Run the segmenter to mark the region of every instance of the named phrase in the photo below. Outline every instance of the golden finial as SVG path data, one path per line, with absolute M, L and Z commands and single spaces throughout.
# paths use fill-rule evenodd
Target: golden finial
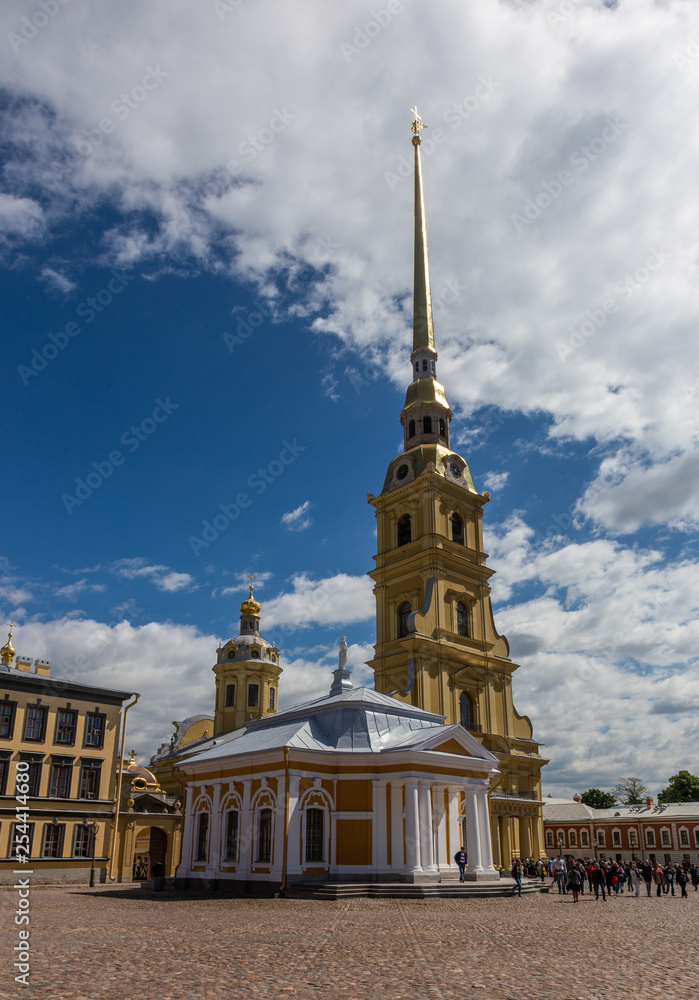
M 249 587 L 249 597 L 240 606 L 241 614 L 245 615 L 247 614 L 257 616 L 261 609 L 261 605 L 254 599 L 253 594 L 254 588 L 252 582 L 254 579 L 254 574 L 250 573 L 249 576 L 251 583 Z
M 12 664 L 12 660 L 15 655 L 15 648 L 12 646 L 11 641 L 13 633 L 12 628 L 16 627 L 15 623 L 6 623 L 10 630 L 8 634 L 8 641 L 0 650 L 0 655 L 3 664 L 9 668 Z
M 127 767 L 129 767 L 136 764 L 136 754 L 135 750 L 131 750 L 130 753 L 130 757 L 128 762 Z
M 410 110 L 415 116 L 411 126 L 411 129 L 414 134 L 414 137 L 412 141 L 414 145 L 419 145 L 421 141 L 419 135 L 420 131 L 428 126 L 423 123 L 421 118 L 417 111 L 417 107 L 415 107 Z

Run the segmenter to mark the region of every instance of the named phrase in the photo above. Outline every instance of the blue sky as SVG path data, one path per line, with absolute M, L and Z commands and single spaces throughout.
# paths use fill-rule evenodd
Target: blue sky
M 248 573 L 256 573 L 264 633 L 283 649 L 282 706 L 326 690 L 341 634 L 346 634 L 357 679 L 365 680 L 374 636 L 374 604 L 367 576 L 375 549 L 374 518 L 365 494 L 378 491 L 402 436 L 398 418 L 409 377 L 412 241 L 409 109 L 416 100 L 426 124 L 423 162 L 440 374 L 455 414 L 451 438 L 471 466 L 477 488 L 492 492 L 486 518 L 497 626 L 511 640 L 517 708 L 529 714 L 551 760 L 544 787 L 557 794 L 613 785 L 621 774 L 639 775 L 654 791 L 681 767 L 697 770 L 697 410 L 697 209 L 691 198 L 696 176 L 699 24 L 693 5 L 681 2 L 480 4 L 471 9 L 453 0 L 370 9 L 353 0 L 334 10 L 319 2 L 160 3 L 97 12 L 85 3 L 32 5 L 12 0 L 2 8 L 0 266 L 6 424 L 1 613 L 15 623 L 18 652 L 50 659 L 57 674 L 143 692 L 130 721 L 129 742 L 145 757 L 171 735 L 171 721 L 212 709 L 214 649 L 235 630 Z M 225 526 L 221 505 L 236 516 Z

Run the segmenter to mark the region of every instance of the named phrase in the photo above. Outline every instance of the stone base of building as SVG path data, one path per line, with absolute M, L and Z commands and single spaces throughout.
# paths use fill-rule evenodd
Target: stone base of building
M 496 871 L 492 872 L 485 872 L 477 873 L 466 871 L 464 878 L 466 882 L 500 882 L 500 877 L 499 872 Z
M 22 866 L 16 865 L 11 869 L 0 869 L 0 886 L 13 886 L 19 878 L 29 878 L 29 887 L 44 885 L 75 885 L 90 886 L 90 868 L 75 868 L 41 867 L 33 858 L 30 865 Z M 105 884 L 107 880 L 107 868 L 95 868 L 94 881 L 95 885 Z M 28 868 L 32 874 L 15 874 L 14 869 L 19 870 L 20 866 Z
M 431 872 L 411 872 L 409 873 L 402 873 L 399 877 L 398 882 L 406 884 L 438 884 L 442 880 L 439 872 L 429 873 Z M 369 881 L 365 879 L 361 881 Z

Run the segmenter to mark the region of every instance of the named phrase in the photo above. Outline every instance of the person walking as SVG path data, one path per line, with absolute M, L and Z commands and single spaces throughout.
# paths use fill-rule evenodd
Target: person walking
M 595 862 L 593 874 L 593 882 L 595 894 L 595 899 L 598 900 L 600 889 L 601 891 L 603 901 L 606 901 L 606 895 L 605 891 L 606 881 L 606 877 L 604 869 L 597 863 Z
M 687 874 L 683 866 L 678 866 L 676 874 L 676 881 L 681 890 L 681 898 L 688 898 L 686 887 L 688 879 L 687 878 Z
M 565 860 L 559 855 L 553 862 L 554 877 L 558 885 L 558 890 L 559 894 L 566 894 L 566 880 L 567 868 Z
M 660 866 L 656 863 L 655 867 L 652 870 L 652 880 L 656 886 L 656 896 L 660 897 L 662 893 L 662 888 L 664 880 Z
M 518 892 L 518 897 L 522 897 L 522 878 L 524 873 L 524 869 L 521 861 L 518 858 L 514 859 L 511 873 L 512 877 L 515 881 Z
M 651 887 L 653 875 L 653 871 L 651 863 L 646 858 L 641 865 L 641 873 L 646 885 L 647 896 L 651 896 Z
M 577 904 L 582 882 L 582 877 L 577 867 L 578 866 L 573 866 L 568 874 L 568 884 L 573 896 L 573 902 Z
M 467 854 L 463 846 L 463 844 L 458 852 L 454 855 L 454 859 L 459 868 L 459 882 L 465 882 L 465 872 L 467 864 Z
M 635 892 L 636 899 L 641 897 L 641 884 L 643 880 L 641 872 L 634 862 L 631 867 L 630 872 L 634 882 Z

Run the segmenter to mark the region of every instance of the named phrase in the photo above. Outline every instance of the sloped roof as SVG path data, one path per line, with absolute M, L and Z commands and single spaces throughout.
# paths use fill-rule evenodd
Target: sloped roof
M 664 819 L 677 819 L 699 817 L 699 802 L 662 804 L 651 806 L 630 806 L 622 805 L 600 809 L 587 806 L 574 800 L 544 798 L 543 812 L 545 822 L 561 822 L 567 820 L 605 820 L 620 819 L 648 821 L 660 821 Z
M 286 747 L 327 752 L 380 752 L 402 749 L 421 749 L 430 740 L 438 736 L 445 741 L 454 736 L 462 741 L 465 756 L 497 764 L 496 758 L 460 726 L 443 726 L 444 717 L 405 704 L 368 688 L 356 688 L 295 707 L 281 713 L 250 722 L 246 728 L 206 742 L 186 763 L 195 763 Z

